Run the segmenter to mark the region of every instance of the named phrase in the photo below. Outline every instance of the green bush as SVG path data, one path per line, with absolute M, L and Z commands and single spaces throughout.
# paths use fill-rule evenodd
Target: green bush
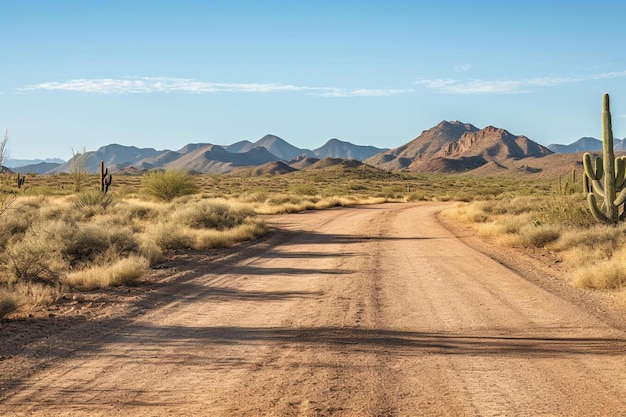
M 198 189 L 192 176 L 186 172 L 174 170 L 158 171 L 147 173 L 142 177 L 141 186 L 144 193 L 160 200 L 169 202 L 178 197 L 195 193 Z

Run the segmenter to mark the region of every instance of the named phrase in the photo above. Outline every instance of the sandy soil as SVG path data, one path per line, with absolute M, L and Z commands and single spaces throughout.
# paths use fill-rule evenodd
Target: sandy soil
M 415 203 L 346 208 L 270 217 L 275 231 L 267 238 L 226 251 L 181 254 L 164 268 L 153 273 L 141 287 L 88 294 L 84 300 L 70 299 L 47 316 L 0 323 L 0 415 L 49 416 L 116 415 L 154 416 L 171 415 L 244 416 L 442 416 L 626 415 L 626 337 L 624 316 L 594 294 L 570 288 L 545 261 L 486 245 L 462 229 L 445 227 L 436 215 L 446 203 Z

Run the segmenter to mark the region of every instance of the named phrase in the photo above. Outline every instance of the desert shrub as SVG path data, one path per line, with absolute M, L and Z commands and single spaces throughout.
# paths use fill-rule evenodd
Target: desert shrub
M 480 207 L 475 204 L 471 204 L 459 203 L 454 207 L 444 210 L 443 214 L 447 217 L 459 220 L 466 222 L 475 223 L 483 223 L 487 221 L 489 217 Z
M 407 199 L 408 202 L 421 201 L 427 201 L 429 198 L 425 192 L 421 191 L 415 191 L 408 194 Z
M 351 181 L 346 185 L 347 189 L 354 191 L 367 190 L 367 186 L 364 184 L 360 182 L 355 181 Z
M 18 298 L 16 294 L 10 291 L 6 290 L 0 290 L 0 317 L 3 317 L 8 314 L 14 311 L 18 308 Z
M 134 233 L 129 228 L 119 227 L 113 227 L 106 231 L 107 235 L 109 250 L 119 256 L 124 256 L 133 253 L 140 253 L 140 243 Z
M 318 194 L 317 188 L 314 185 L 310 184 L 291 184 L 287 187 L 289 191 L 299 195 L 308 195 L 313 196 Z
M 287 194 L 275 194 L 268 198 L 265 202 L 267 205 L 274 206 L 278 206 L 286 204 L 297 204 L 302 202 L 303 198 L 298 196 Z
M 67 266 L 60 255 L 63 248 L 62 244 L 67 236 L 70 229 L 67 223 L 60 221 L 47 221 L 42 223 L 37 223 L 30 227 L 21 239 L 11 243 L 6 250 L 7 262 L 6 266 L 16 278 L 28 281 L 36 280 L 43 281 L 55 281 L 58 277 L 59 272 Z
M 573 272 L 573 284 L 578 287 L 584 288 L 605 289 L 616 289 L 626 287 L 626 262 L 623 258 L 615 257 L 612 259 L 581 268 Z
M 163 256 L 162 250 L 153 240 L 148 238 L 144 238 L 140 244 L 139 248 L 139 252 L 141 256 L 148 260 L 150 266 L 154 266 L 158 264 L 161 260 Z
M 123 200 L 115 204 L 116 205 L 108 212 L 110 213 L 119 219 L 118 224 L 132 224 L 134 220 L 148 221 L 153 220 L 158 218 L 161 212 L 162 207 L 162 203 L 158 203 L 145 201 L 127 200 Z
M 252 220 L 245 223 L 229 229 L 221 231 L 210 229 L 202 230 L 196 232 L 196 236 L 194 244 L 194 248 L 199 250 L 222 247 L 228 247 L 242 241 L 250 240 L 263 235 L 267 232 L 267 228 L 263 222 L 258 220 Z
M 80 263 L 84 264 L 94 261 L 96 256 L 107 251 L 110 245 L 109 237 L 106 229 L 87 224 L 88 225 L 68 225 L 66 231 L 64 231 L 64 238 L 62 243 L 61 254 L 73 266 Z
M 178 197 L 195 193 L 198 189 L 192 176 L 188 172 L 173 170 L 166 171 L 158 171 L 147 173 L 142 177 L 141 186 L 144 193 L 150 196 L 163 201 L 171 201 Z
M 152 226 L 147 233 L 157 246 L 159 248 L 163 250 L 168 250 L 187 249 L 193 247 L 193 238 L 189 232 L 182 227 L 173 223 L 159 223 Z
M 254 211 L 243 206 L 238 209 L 235 209 L 227 204 L 221 202 L 209 201 L 204 200 L 193 204 L 189 204 L 171 214 L 171 222 L 178 224 L 182 224 L 195 229 L 211 229 L 222 230 L 234 227 L 243 223 L 246 218 L 251 217 L 255 215 Z
M 114 203 L 114 200 L 111 194 L 101 192 L 100 190 L 94 190 L 85 191 L 77 194 L 74 199 L 73 206 L 78 209 L 93 208 L 100 208 L 104 210 L 106 209 Z
M 131 256 L 131 257 L 119 259 L 111 265 L 94 266 L 68 274 L 64 281 L 69 285 L 78 289 L 87 291 L 99 288 L 106 288 L 111 286 L 128 285 L 132 285 L 149 269 L 149 261 L 143 257 Z
M 564 226 L 572 226 L 584 228 L 597 224 L 587 209 L 587 203 L 584 195 L 581 193 L 570 195 L 557 195 L 539 202 L 535 210 L 537 221 L 546 224 L 556 224 Z
M 611 253 L 621 245 L 623 241 L 624 235 L 623 231 L 615 227 L 597 224 L 588 228 L 573 228 L 564 232 L 559 240 L 555 243 L 554 248 L 562 251 L 574 248 L 583 247 L 587 249 L 603 247 L 601 248 L 608 253 Z
M 254 203 L 255 202 L 261 203 L 266 201 L 268 198 L 269 194 L 266 192 L 255 192 L 251 193 L 247 193 L 241 196 L 241 201 L 246 202 Z
M 562 230 L 559 226 L 551 225 L 538 225 L 540 226 L 529 225 L 519 230 L 519 241 L 522 246 L 527 247 L 535 247 L 539 248 L 544 247 L 549 243 L 556 241 L 561 235 Z

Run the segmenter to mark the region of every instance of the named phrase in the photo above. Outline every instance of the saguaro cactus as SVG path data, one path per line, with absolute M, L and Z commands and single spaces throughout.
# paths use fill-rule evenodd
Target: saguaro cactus
M 112 180 L 112 174 L 108 174 L 108 168 L 104 168 L 104 161 L 101 161 L 100 168 L 100 174 L 101 190 L 105 195 L 108 191 L 108 189 L 111 184 Z
M 17 175 L 17 186 L 19 190 L 22 186 L 23 186 L 25 182 L 26 177 L 25 175 L 21 176 L 19 172 Z
M 619 208 L 626 200 L 626 157 L 615 158 L 613 148 L 613 138 L 610 109 L 609 96 L 606 92 L 603 96 L 602 127 L 602 140 L 603 144 L 602 157 L 593 157 L 588 153 L 584 153 L 583 160 L 585 174 L 591 182 L 591 190 L 588 194 L 588 202 L 591 213 L 598 220 L 610 224 L 614 224 L 623 219 L 626 214 L 619 212 Z M 603 204 L 599 207 L 597 201 L 597 196 L 603 198 Z

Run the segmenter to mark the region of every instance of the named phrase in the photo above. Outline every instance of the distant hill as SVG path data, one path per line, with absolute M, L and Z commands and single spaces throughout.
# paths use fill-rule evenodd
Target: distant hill
M 458 141 L 463 134 L 480 130 L 473 125 L 456 121 L 451 122 L 443 121 L 432 128 L 424 131 L 416 138 L 409 142 L 397 148 L 381 152 L 363 161 L 370 165 L 383 169 L 394 170 L 407 168 L 417 160 L 421 160 L 428 161 L 447 144 Z
M 56 169 L 63 164 L 58 163 L 40 162 L 39 163 L 23 166 L 12 168 L 13 173 L 14 172 L 26 174 L 28 173 L 41 174 L 45 174 Z
M 279 159 L 264 148 L 254 148 L 246 152 L 234 153 L 229 152 L 219 145 L 206 145 L 186 154 L 175 160 L 164 165 L 166 169 L 176 169 L 194 171 L 201 173 L 222 173 L 230 171 L 236 167 L 261 165 Z
M 345 168 L 358 168 L 364 164 L 360 161 L 352 159 L 334 158 L 324 158 L 308 166 L 306 169 L 311 170 L 318 169 L 322 169 L 339 166 Z
M 66 161 L 58 158 L 47 158 L 45 159 L 9 159 L 4 161 L 4 165 L 9 168 L 18 168 L 33 165 L 37 165 L 41 163 L 58 164 L 62 164 Z M 18 171 L 13 170 L 17 173 Z
M 386 150 L 386 149 L 377 148 L 373 146 L 365 146 L 355 145 L 349 142 L 342 141 L 337 139 L 330 139 L 321 147 L 313 150 L 312 154 L 316 157 L 321 159 L 326 158 L 340 158 L 347 159 L 364 160 Z
M 244 151 L 244 148 L 248 147 L 253 144 L 253 143 L 247 140 L 243 140 L 230 145 L 223 147 L 229 152 L 234 153 L 238 153 Z
M 549 149 L 523 136 L 514 135 L 504 129 L 491 126 L 479 129 L 470 124 L 457 121 L 451 122 L 443 121 L 430 129 L 423 131 L 421 135 L 406 144 L 394 149 L 382 152 L 367 159 L 363 162 L 384 169 L 408 169 L 413 171 L 436 172 L 465 172 L 479 168 L 491 162 L 490 166 L 507 168 L 511 161 L 532 157 L 542 157 L 553 153 Z
M 294 159 L 287 162 L 289 166 L 290 166 L 296 169 L 301 170 L 305 169 L 319 161 L 321 159 L 317 158 L 308 156 L 299 156 L 301 157 L 294 158 Z
M 582 137 L 576 141 L 571 144 L 567 145 L 557 144 L 551 144 L 547 146 L 550 150 L 556 153 L 568 153 L 589 152 L 602 151 L 602 141 L 591 137 Z
M 256 141 L 258 142 L 243 144 L 240 142 L 229 147 L 230 148 L 241 149 L 237 152 L 241 153 L 249 151 L 255 148 L 264 148 L 280 160 L 290 160 L 298 156 L 311 153 L 311 151 L 306 149 L 302 149 L 294 146 L 277 136 L 269 134 Z
M 557 144 L 553 144 L 546 146 L 555 153 L 569 153 L 592 152 L 598 152 L 602 151 L 602 141 L 592 137 L 583 137 L 568 145 Z M 626 139 L 622 139 L 614 138 L 614 151 L 626 151 Z
M 240 176 L 249 176 L 256 177 L 268 175 L 272 176 L 285 174 L 298 171 L 298 170 L 292 167 L 281 161 L 274 161 L 259 166 L 253 167 L 239 168 L 230 172 L 230 174 Z
M 78 154 L 76 155 L 85 157 L 87 171 L 93 173 L 98 172 L 100 168 L 100 162 L 103 160 L 106 166 L 129 166 L 143 159 L 153 157 L 163 152 L 150 148 L 138 148 L 134 146 L 127 146 L 116 144 L 102 146 L 96 151 L 89 151 L 84 153 L 84 155 Z M 70 172 L 72 168 L 73 158 L 50 171 L 50 173 Z

